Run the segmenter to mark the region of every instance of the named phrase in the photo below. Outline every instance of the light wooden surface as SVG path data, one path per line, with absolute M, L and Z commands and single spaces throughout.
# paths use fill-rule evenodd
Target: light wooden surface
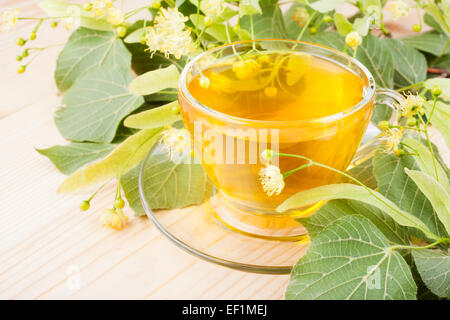
M 260 275 L 235 271 L 208 263 L 191 256 L 169 242 L 147 219 L 133 217 L 132 211 L 126 210 L 132 221 L 127 228 L 119 232 L 104 229 L 99 227 L 99 214 L 103 208 L 110 206 L 113 196 L 113 187 L 106 188 L 93 202 L 91 211 L 80 213 L 78 207 L 80 201 L 86 198 L 87 194 L 69 195 L 56 194 L 55 190 L 64 178 L 45 157 L 38 154 L 34 149 L 65 143 L 54 126 L 53 113 L 60 102 L 53 78 L 55 61 L 60 48 L 49 49 L 31 65 L 25 74 L 19 76 L 15 71 L 19 65 L 14 58 L 22 50 L 14 44 L 17 36 L 26 36 L 34 24 L 27 23 L 8 33 L 0 35 L 0 216 L 0 299 L 80 299 L 84 298 L 165 299 L 281 299 L 288 281 L 288 276 Z M 63 28 L 53 29 L 44 27 L 35 43 L 39 46 L 64 42 L 68 34 Z M 2 0 L 0 10 L 10 7 L 19 7 L 26 16 L 43 16 L 37 6 L 38 1 L 24 0 L 20 1 Z M 126 1 L 137 8 L 142 1 Z

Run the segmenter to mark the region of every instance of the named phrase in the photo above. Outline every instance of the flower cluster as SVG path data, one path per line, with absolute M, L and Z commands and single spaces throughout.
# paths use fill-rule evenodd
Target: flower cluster
M 425 102 L 425 100 L 422 96 L 418 95 L 409 94 L 404 101 L 397 106 L 401 113 L 403 117 L 409 118 L 417 114 L 417 113 L 423 116 L 424 112 L 423 106 Z
M 4 11 L 1 15 L 0 22 L 0 31 L 6 31 L 16 26 L 16 25 L 18 21 L 19 9 L 17 8 L 15 9 L 8 10 Z
M 347 35 L 345 39 L 347 45 L 351 47 L 354 51 L 362 42 L 362 38 L 361 36 L 358 32 L 354 31 L 353 31 L 348 34 Z
M 106 18 L 108 22 L 114 25 L 119 25 L 123 23 L 125 19 L 124 14 L 121 10 L 113 6 L 113 2 L 110 0 L 97 0 L 92 3 L 93 16 L 97 17 Z
M 243 80 L 248 80 L 254 78 L 259 74 L 261 70 L 261 66 L 256 60 L 252 59 L 249 59 L 245 60 L 241 60 L 233 64 L 233 68 L 232 69 L 238 79 Z
M 185 26 L 185 23 L 188 19 L 175 8 L 161 9 L 154 21 L 154 26 L 148 28 L 148 32 L 145 38 L 145 41 L 151 52 L 161 51 L 167 58 L 171 54 L 175 56 L 176 59 L 195 51 L 195 46 L 190 35 L 190 29 L 184 30 Z
M 191 152 L 190 151 L 191 147 L 191 142 L 190 133 L 185 129 L 169 128 L 162 133 L 161 142 L 166 147 L 169 156 L 172 161 L 176 161 L 179 156 L 187 151 Z
M 260 178 L 262 187 L 265 193 L 269 196 L 275 195 L 279 195 L 283 190 L 285 185 L 284 178 L 281 172 L 279 167 L 267 163 L 266 166 L 261 169 L 259 173 Z
M 393 152 L 397 154 L 398 153 L 400 148 L 399 148 L 403 134 L 402 130 L 397 128 L 388 128 L 387 130 L 383 131 L 381 140 L 383 141 L 387 152 L 393 151 Z
M 100 218 L 102 225 L 109 228 L 117 230 L 121 230 L 126 224 L 128 220 L 128 218 L 123 212 L 120 208 L 115 208 L 111 209 L 105 209 Z
M 399 18 L 408 16 L 410 12 L 410 5 L 407 1 L 401 0 L 399 0 L 389 1 L 385 8 L 386 10 L 391 11 L 394 17 L 394 20 L 399 19 Z

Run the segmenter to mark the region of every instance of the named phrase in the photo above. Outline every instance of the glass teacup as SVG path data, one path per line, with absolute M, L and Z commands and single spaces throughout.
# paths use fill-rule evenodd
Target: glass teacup
M 321 203 L 283 213 L 276 212 L 276 208 L 288 198 L 298 192 L 319 186 L 338 182 L 342 178 L 339 174 L 321 167 L 310 166 L 294 171 L 308 161 L 289 157 L 267 157 L 267 149 L 274 154 L 297 154 L 342 171 L 346 170 L 354 161 L 368 155 L 366 149 L 363 154 L 356 154 L 368 126 L 374 108 L 376 88 L 373 76 L 361 63 L 345 54 L 320 45 L 290 40 L 263 39 L 233 43 L 204 52 L 189 63 L 182 72 L 179 83 L 179 98 L 184 124 L 193 138 L 194 158 L 201 162 L 208 176 L 219 192 L 212 201 L 211 211 L 220 223 L 233 230 L 264 237 L 290 237 L 302 234 L 304 230 L 293 218 L 310 214 L 320 207 Z M 279 168 L 281 174 L 295 170 L 278 185 L 265 185 L 263 168 Z M 328 77 L 320 76 L 323 71 L 333 74 L 326 91 L 316 92 L 313 86 L 307 86 L 314 81 L 325 81 Z M 392 100 L 402 98 L 394 92 L 385 89 L 376 91 Z M 276 79 L 270 77 L 282 68 L 287 70 Z M 311 106 L 298 101 L 300 96 L 311 100 Z M 270 111 L 262 104 L 272 103 Z M 338 104 L 344 104 L 345 108 L 338 109 Z M 259 74 L 252 78 L 251 71 Z M 224 76 L 233 73 L 230 79 Z M 314 63 L 320 65 L 316 71 Z M 290 84 L 299 80 L 298 85 Z M 300 111 L 309 108 L 307 113 Z

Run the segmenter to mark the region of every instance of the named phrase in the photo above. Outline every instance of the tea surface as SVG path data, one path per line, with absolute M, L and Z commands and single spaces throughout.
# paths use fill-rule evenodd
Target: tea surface
M 206 106 L 226 114 L 247 119 L 283 121 L 311 119 L 339 113 L 357 104 L 362 98 L 362 90 L 364 86 L 362 79 L 352 72 L 327 60 L 306 54 L 298 53 L 285 53 L 283 54 L 269 54 L 241 59 L 231 58 L 206 70 L 189 84 L 188 89 L 195 98 Z M 202 83 L 203 76 L 207 78 Z

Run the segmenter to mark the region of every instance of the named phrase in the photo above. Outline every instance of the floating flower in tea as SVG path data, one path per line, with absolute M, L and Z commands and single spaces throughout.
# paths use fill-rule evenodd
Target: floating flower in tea
M 272 165 L 268 164 L 260 170 L 259 174 L 262 186 L 264 191 L 268 196 L 279 195 L 284 188 L 285 184 L 283 176 L 280 171 L 279 167 Z
M 261 66 L 256 60 L 252 59 L 248 59 L 246 60 L 242 60 L 235 62 L 232 69 L 238 79 L 243 80 L 248 80 L 254 78 L 258 76 L 261 70 Z

